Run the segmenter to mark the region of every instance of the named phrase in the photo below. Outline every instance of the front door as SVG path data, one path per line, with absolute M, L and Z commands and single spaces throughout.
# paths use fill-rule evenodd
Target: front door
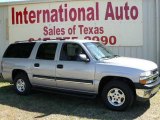
M 94 80 L 95 64 L 92 62 L 85 62 L 80 60 L 78 56 L 80 54 L 86 54 L 86 53 L 83 49 L 79 44 L 71 43 L 64 43 L 62 46 L 62 47 L 59 60 L 57 63 L 56 70 L 56 76 L 57 86 L 60 88 L 68 89 L 73 90 L 93 92 L 94 90 Z

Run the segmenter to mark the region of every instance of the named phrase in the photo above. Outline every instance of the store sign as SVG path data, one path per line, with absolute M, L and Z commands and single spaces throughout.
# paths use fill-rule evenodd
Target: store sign
M 100 41 L 106 45 L 113 46 L 138 46 L 143 45 L 143 35 L 142 4 L 142 0 L 102 0 L 100 1 L 79 1 L 57 2 L 45 3 L 33 4 L 17 5 L 9 7 L 9 38 L 10 42 L 20 41 L 25 40 L 50 39 L 58 39 L 62 38 L 69 39 L 87 39 L 91 40 Z

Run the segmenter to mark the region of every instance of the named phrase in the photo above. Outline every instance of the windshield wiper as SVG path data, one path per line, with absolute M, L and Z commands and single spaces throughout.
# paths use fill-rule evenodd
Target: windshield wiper
M 105 57 L 101 57 L 100 59 L 104 59 L 105 58 L 110 59 L 112 57 L 110 56 L 103 56 Z
M 99 59 L 106 59 L 104 58 L 109 59 L 120 57 L 119 55 L 115 55 L 111 56 L 104 56 Z
M 113 57 L 121 57 L 118 55 L 113 55 Z

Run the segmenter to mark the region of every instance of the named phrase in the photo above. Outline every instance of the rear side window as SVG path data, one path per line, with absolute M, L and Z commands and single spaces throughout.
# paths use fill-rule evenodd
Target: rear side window
M 36 43 L 18 43 L 14 44 L 11 44 L 7 49 L 3 57 L 6 58 L 29 58 L 30 55 L 33 48 L 35 44 Z
M 44 43 L 42 44 L 41 44 L 38 50 L 37 54 L 36 59 L 49 60 L 54 60 L 55 59 L 55 55 L 57 47 L 57 43 Z

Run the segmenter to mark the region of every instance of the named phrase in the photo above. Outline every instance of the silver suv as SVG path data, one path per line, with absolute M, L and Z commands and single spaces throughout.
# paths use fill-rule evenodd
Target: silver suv
M 49 40 L 47 41 L 21 42 L 18 42 L 10 45 L 5 52 L 1 63 L 2 75 L 4 79 L 14 83 L 15 89 L 18 94 L 23 95 L 28 94 L 33 87 L 38 88 L 49 89 L 55 91 L 77 95 L 82 95 L 88 97 L 94 97 L 100 95 L 106 107 L 113 110 L 124 110 L 130 106 L 131 106 L 135 99 L 140 100 L 147 100 L 156 94 L 159 90 L 160 82 L 158 69 L 156 64 L 150 61 L 140 59 L 132 58 L 122 57 L 115 55 L 109 50 L 99 42 L 84 40 Z

